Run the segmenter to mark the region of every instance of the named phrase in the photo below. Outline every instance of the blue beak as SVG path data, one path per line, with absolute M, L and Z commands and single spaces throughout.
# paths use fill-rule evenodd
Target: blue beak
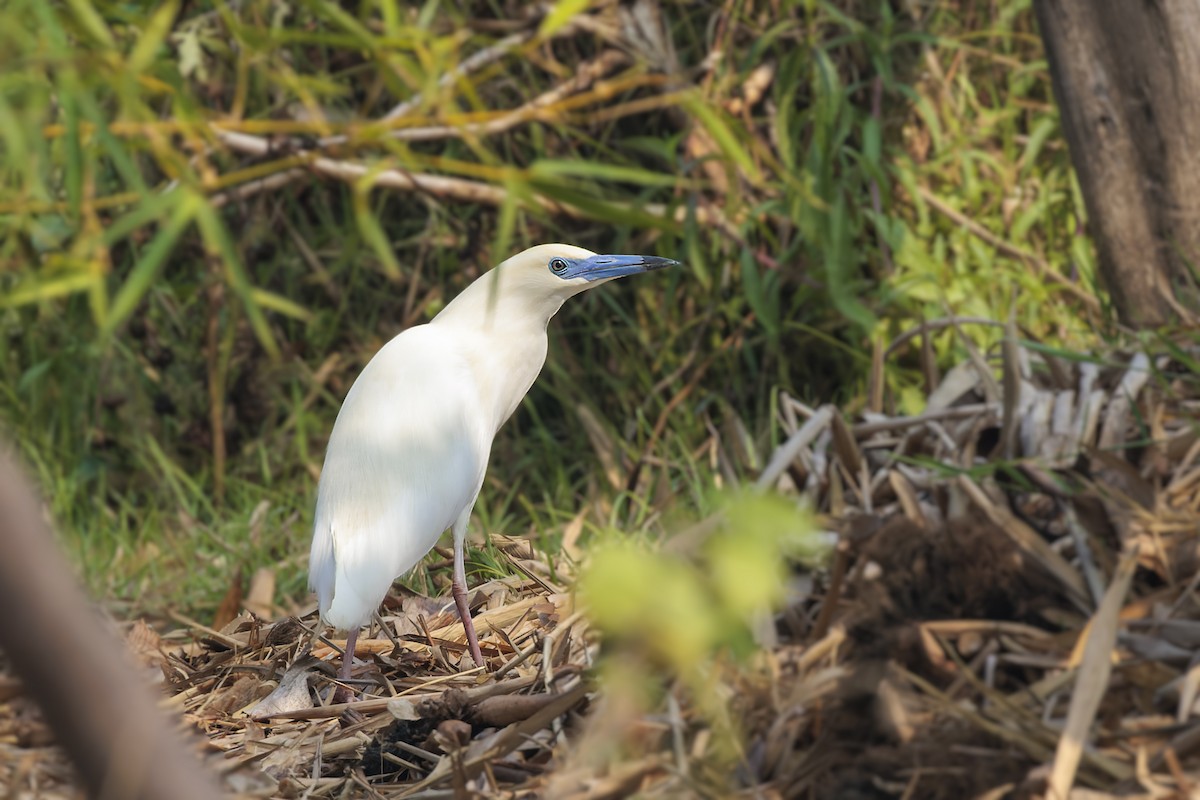
M 557 258 L 551 260 L 551 268 L 555 275 L 563 279 L 582 278 L 591 281 L 621 277 L 666 268 L 681 263 L 671 259 L 653 256 L 629 255 L 597 255 L 584 259 Z M 554 269 L 560 261 L 563 266 L 559 269 Z

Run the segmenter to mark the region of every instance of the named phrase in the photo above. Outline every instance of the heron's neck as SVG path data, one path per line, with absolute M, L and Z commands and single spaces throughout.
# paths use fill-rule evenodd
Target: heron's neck
M 463 351 L 479 386 L 482 403 L 493 410 L 495 430 L 499 428 L 515 410 L 537 377 L 544 364 L 547 350 L 546 326 L 566 298 L 521 290 L 525 287 L 503 282 L 503 277 L 498 285 L 490 279 L 492 272 L 473 283 L 442 310 L 430 324 L 451 328 L 463 343 Z

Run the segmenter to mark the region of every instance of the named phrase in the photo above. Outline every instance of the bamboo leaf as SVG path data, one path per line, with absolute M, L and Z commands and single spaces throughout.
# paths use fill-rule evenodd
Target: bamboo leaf
M 560 177 L 589 178 L 612 182 L 616 181 L 651 187 L 671 187 L 682 184 L 692 184 L 676 175 L 659 173 L 643 168 L 574 160 L 543 159 L 536 162 L 529 171 L 533 178 L 556 178 Z
M 127 149 L 126 145 L 113 136 L 109 128 L 109 121 L 95 97 L 87 91 L 77 90 L 75 94 L 82 116 L 92 123 L 95 137 L 112 160 L 113 164 L 131 189 L 143 194 L 148 192 L 145 182 L 136 164 Z
M 173 212 L 165 225 L 161 227 L 156 236 L 144 250 L 115 297 L 100 332 L 101 337 L 107 338 L 130 316 L 161 274 L 162 267 L 183 232 L 190 224 L 196 212 L 197 199 L 193 195 L 189 195 L 174 203 Z
M 261 288 L 252 288 L 250 294 L 255 303 L 263 308 L 267 309 L 304 322 L 310 322 L 313 317 L 312 313 L 301 305 L 282 296 Z
M 876 320 L 873 314 L 857 299 L 851 278 L 848 254 L 850 247 L 846 204 L 843 196 L 839 193 L 828 213 L 828 244 L 826 267 L 826 274 L 829 293 L 836 308 L 848 319 L 868 331 L 874 327 Z
M 160 5 L 150 18 L 127 61 L 126 66 L 130 73 L 135 75 L 142 72 L 151 65 L 167 37 L 175 17 L 178 12 L 179 0 L 171 0 Z
M 875 117 L 868 117 L 863 123 L 863 144 L 862 153 L 869 165 L 876 166 L 881 164 L 882 152 L 882 132 L 880 122 Z
M 91 273 L 83 271 L 73 271 L 68 273 L 44 279 L 28 279 L 0 298 L 0 307 L 15 307 L 55 299 L 89 289 L 99 277 Z
M 368 175 L 355 183 L 352 197 L 355 222 L 362 237 L 380 259 L 385 275 L 392 280 L 396 279 L 403 273 L 396 259 L 389 239 L 369 205 L 372 176 Z
M 106 226 L 100 239 L 106 247 L 110 247 L 132 234 L 135 230 L 161 219 L 164 215 L 164 208 L 169 208 L 178 202 L 172 197 L 173 192 L 146 196 L 132 209 Z M 181 188 L 175 192 L 182 192 Z
M 698 95 L 693 93 L 685 96 L 683 103 L 685 108 L 707 131 L 724 154 L 737 165 L 748 179 L 755 184 L 762 183 L 762 175 L 747 151 L 742 147 L 739 138 L 725 122 L 714 108 Z
M 574 17 L 587 9 L 590 4 L 590 0 L 559 0 L 544 18 L 539 30 L 539 35 L 543 37 L 551 36 L 570 22 Z
M 73 92 L 63 92 L 62 104 L 66 128 L 63 144 L 66 158 L 66 185 L 70 215 L 77 219 L 80 213 L 83 193 L 83 156 L 81 142 L 78 109 Z
M 575 207 L 591 218 L 616 224 L 627 224 L 639 227 L 675 231 L 679 227 L 675 220 L 647 213 L 633 204 L 622 204 L 610 202 L 574 189 L 568 188 L 555 182 L 533 181 L 533 187 L 543 195 Z
M 87 34 L 99 44 L 109 49 L 116 49 L 116 44 L 111 33 L 103 19 L 96 10 L 93 4 L 87 0 L 66 0 L 68 5 L 76 20 Z
M 508 189 L 504 202 L 500 207 L 492 249 L 492 263 L 499 263 L 510 255 L 514 230 L 516 225 L 520 198 L 520 191 L 516 181 L 510 181 L 506 184 Z
M 251 326 L 259 342 L 272 358 L 278 358 L 279 350 L 261 308 L 255 299 L 248 277 L 226 229 L 215 211 L 203 200 L 196 203 L 196 216 L 206 248 L 210 255 L 222 259 L 228 284 L 242 303 Z
M 337 24 L 354 37 L 360 44 L 373 52 L 377 49 L 375 38 L 368 29 L 358 22 L 356 18 L 337 5 L 323 0 L 309 0 L 306 4 L 319 11 L 328 20 Z

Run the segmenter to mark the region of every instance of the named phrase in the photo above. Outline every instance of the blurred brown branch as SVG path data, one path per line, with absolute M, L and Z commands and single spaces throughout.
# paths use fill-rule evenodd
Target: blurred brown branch
M 157 708 L 148 689 L 139 681 L 133 662 L 113 638 L 109 626 L 98 625 L 94 609 L 80 589 L 55 543 L 36 495 L 9 455 L 0 451 L 0 608 L 0 645 L 44 713 L 61 745 L 67 750 L 78 769 L 89 796 L 152 800 L 211 800 L 222 794 Z

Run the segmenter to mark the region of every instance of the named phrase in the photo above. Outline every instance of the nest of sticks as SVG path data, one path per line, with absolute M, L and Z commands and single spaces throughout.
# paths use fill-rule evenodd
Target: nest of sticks
M 164 681 L 168 706 L 206 738 L 210 763 L 233 793 L 263 797 L 502 797 L 745 796 L 815 798 L 1200 797 L 1200 602 L 1200 401 L 1192 353 L 1182 349 L 1073 360 L 1009 337 L 991 358 L 980 352 L 942 377 L 931 373 L 927 409 L 912 418 L 865 410 L 851 423 L 834 407 L 810 408 L 785 396 L 779 406 L 788 438 L 759 471 L 759 485 L 808 497 L 839 540 L 831 560 L 776 618 L 766 646 L 747 661 L 715 660 L 712 671 L 737 741 L 732 756 L 715 754 L 722 740 L 687 691 L 664 674 L 657 708 L 605 709 L 609 688 L 594 678 L 601 642 L 573 601 L 569 566 L 524 540 L 493 537 L 520 574 L 476 587 L 471 598 L 490 671 L 473 668 L 451 603 L 395 593 L 357 647 L 356 702 L 331 705 L 340 642 L 324 639 L 313 615 L 270 620 L 244 612 L 218 630 L 192 624 L 161 635 L 141 622 L 128 627 L 126 642 Z M 70 770 L 15 681 L 0 673 L 0 780 L 14 796 L 73 796 Z M 724 472 L 736 474 L 743 441 L 722 441 L 715 425 L 713 448 Z

